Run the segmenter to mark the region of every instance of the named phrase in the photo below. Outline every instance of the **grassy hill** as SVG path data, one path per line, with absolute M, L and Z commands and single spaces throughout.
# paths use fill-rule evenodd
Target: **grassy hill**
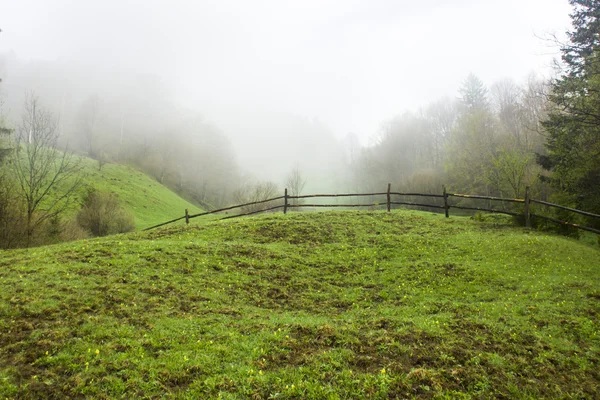
M 408 211 L 380 212 L 336 212 L 279 214 L 175 227 L 32 249 L 0 252 L 0 398 L 253 398 L 312 399 L 363 398 L 600 398 L 600 250 L 576 241 L 515 228 L 492 220 L 487 222 Z
M 135 215 L 137 229 L 141 229 L 182 216 L 186 208 L 192 213 L 200 212 L 201 209 L 184 200 L 175 193 L 145 174 L 128 166 L 116 164 L 106 164 L 100 172 L 97 167 L 97 161 L 83 157 L 82 162 L 82 171 L 85 176 L 85 186 L 92 186 L 99 190 L 118 194 L 125 207 Z M 82 198 L 84 191 L 82 187 L 81 196 Z

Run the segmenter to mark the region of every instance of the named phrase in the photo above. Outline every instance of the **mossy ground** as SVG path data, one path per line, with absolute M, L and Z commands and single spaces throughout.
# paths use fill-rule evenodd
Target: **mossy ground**
M 600 398 L 600 250 L 577 241 L 516 228 L 497 221 L 475 221 L 465 218 L 398 210 L 387 212 L 337 212 L 277 214 L 209 222 L 32 249 L 0 252 L 0 398 L 263 398 L 301 399 L 374 398 Z

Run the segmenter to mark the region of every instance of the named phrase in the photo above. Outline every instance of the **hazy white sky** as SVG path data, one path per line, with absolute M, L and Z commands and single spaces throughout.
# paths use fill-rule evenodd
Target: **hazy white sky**
M 238 0 L 164 1 L 102 0 L 0 0 L 0 52 L 14 50 L 20 59 L 57 59 L 157 74 L 168 83 L 181 103 L 201 110 L 207 118 L 225 129 L 235 129 L 235 115 L 267 111 L 289 112 L 324 122 L 339 136 L 354 131 L 364 140 L 378 131 L 381 123 L 407 109 L 415 109 L 444 95 L 456 96 L 458 85 L 472 71 L 488 84 L 506 77 L 521 81 L 533 70 L 548 76 L 552 59 L 559 53 L 538 37 L 553 33 L 562 34 L 569 26 L 570 7 L 567 0 L 443 0 L 418 1 L 396 0 Z

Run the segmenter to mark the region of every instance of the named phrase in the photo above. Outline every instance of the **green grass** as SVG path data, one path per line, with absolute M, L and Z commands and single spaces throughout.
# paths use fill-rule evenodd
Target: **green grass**
M 226 398 L 230 399 L 467 398 L 600 398 L 600 250 L 577 241 L 512 227 L 499 220 L 480 221 L 408 211 L 380 212 L 339 212 L 274 214 L 156 230 L 32 249 L 0 252 L 0 398 Z
M 91 186 L 101 191 L 112 192 L 117 194 L 126 208 L 134 214 L 137 228 L 142 229 L 182 216 L 187 208 L 190 213 L 196 213 L 202 210 L 183 199 L 175 193 L 147 175 L 128 166 L 116 164 L 105 164 L 100 172 L 97 167 L 97 161 L 83 157 L 82 162 L 82 172 L 85 177 L 85 184 L 78 197 L 82 198 L 86 187 Z

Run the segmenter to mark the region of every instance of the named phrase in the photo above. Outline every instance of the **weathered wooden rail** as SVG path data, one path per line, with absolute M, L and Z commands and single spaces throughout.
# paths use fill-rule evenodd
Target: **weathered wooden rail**
M 540 200 L 530 198 L 530 190 L 526 187 L 525 199 L 509 198 L 453 193 L 448 193 L 444 185 L 441 194 L 429 193 L 397 192 L 391 192 L 391 184 L 388 184 L 387 191 L 371 193 L 353 193 L 331 194 L 289 195 L 286 188 L 283 196 L 237 205 L 190 215 L 186 208 L 184 216 L 144 229 L 149 230 L 185 219 L 188 225 L 190 219 L 207 215 L 221 213 L 232 210 L 261 205 L 266 206 L 256 210 L 243 212 L 238 214 L 226 216 L 220 219 L 234 218 L 283 209 L 285 215 L 289 209 L 300 208 L 330 208 L 381 207 L 385 205 L 388 213 L 393 205 L 409 206 L 443 210 L 447 219 L 450 215 L 449 209 L 454 209 L 500 213 L 524 218 L 526 228 L 531 226 L 531 218 L 541 218 L 559 224 L 599 234 L 600 230 L 590 227 L 531 212 L 530 207 L 532 203 L 576 213 L 592 218 L 600 218 L 600 215 Z M 353 197 L 357 198 L 375 196 L 385 196 L 381 201 L 372 203 L 354 203 L 332 204 L 321 203 L 299 204 L 290 204 L 289 200 L 296 200 L 316 198 L 342 198 Z M 523 204 L 522 212 L 504 209 L 468 206 L 457 204 L 450 204 L 449 198 L 484 200 L 518 204 Z M 443 205 L 410 201 L 398 201 L 391 196 L 407 198 L 414 197 L 425 197 L 443 200 Z M 283 200 L 282 204 L 272 205 L 268 204 Z

